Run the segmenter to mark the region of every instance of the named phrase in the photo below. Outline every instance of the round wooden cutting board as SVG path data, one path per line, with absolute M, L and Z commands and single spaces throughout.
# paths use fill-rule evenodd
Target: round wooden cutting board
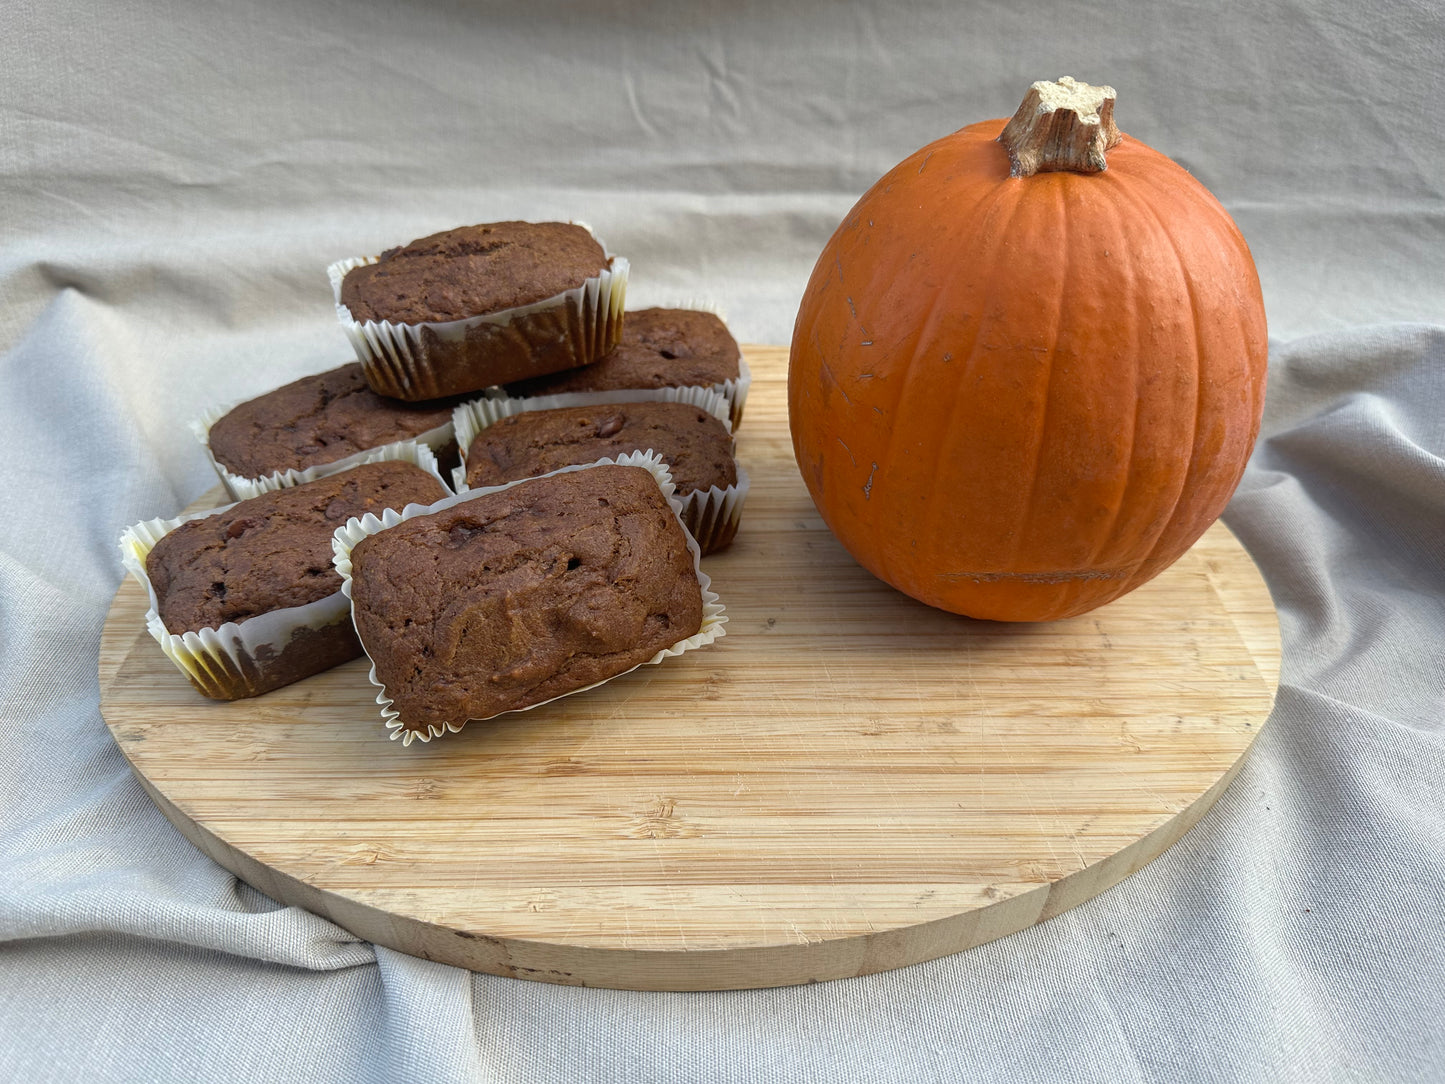
M 253 700 L 220 704 L 196 694 L 144 630 L 145 596 L 129 577 L 117 595 L 101 641 L 100 686 L 104 719 L 148 792 L 182 832 L 218 862 L 275 899 L 307 908 L 376 943 L 475 970 L 558 983 L 673 990 L 772 986 L 857 975 L 939 957 L 1020 930 L 1089 899 L 1157 856 L 1194 824 L 1228 784 L 1271 709 L 1279 668 L 1278 626 L 1268 591 L 1250 558 L 1221 524 L 1156 581 L 1091 614 L 1054 624 L 1013 626 L 960 619 L 912 602 L 862 571 L 824 529 L 795 468 L 786 426 L 786 350 L 749 348 L 754 381 L 737 447 L 753 483 L 735 545 L 703 562 L 728 612 L 727 637 L 707 648 L 637 670 L 598 689 L 407 748 L 387 739 L 363 659 Z

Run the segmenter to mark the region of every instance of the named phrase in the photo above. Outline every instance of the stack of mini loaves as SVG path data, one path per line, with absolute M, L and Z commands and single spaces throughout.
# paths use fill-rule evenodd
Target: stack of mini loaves
M 202 419 L 195 427 L 229 493 L 240 502 L 197 515 L 137 524 L 121 536 L 122 559 L 150 595 L 149 631 L 203 694 L 223 700 L 258 695 L 367 653 L 391 737 L 426 741 L 477 719 L 536 706 L 721 637 L 724 616 L 698 558 L 733 541 L 748 483 L 732 447 L 750 379 L 736 342 L 716 314 L 699 309 L 653 309 L 624 314 L 627 260 L 608 254 L 587 228 L 574 224 L 507 222 L 454 229 L 330 269 L 339 318 L 359 361 L 303 379 Z M 449 491 L 437 459 L 452 470 Z

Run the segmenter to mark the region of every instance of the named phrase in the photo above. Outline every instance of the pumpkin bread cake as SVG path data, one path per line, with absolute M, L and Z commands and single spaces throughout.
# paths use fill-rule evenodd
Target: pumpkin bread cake
M 467 452 L 466 484 L 474 489 L 547 473 L 567 465 L 592 463 L 601 458 L 636 451 L 653 450 L 667 462 L 678 496 L 713 487 L 724 489 L 737 483 L 737 468 L 732 452 L 732 437 L 724 423 L 707 411 L 683 402 L 645 402 L 581 406 L 519 413 L 502 419 L 478 433 Z
M 589 366 L 507 384 L 505 390 L 510 397 L 530 397 L 563 393 L 717 385 L 740 377 L 739 346 L 721 319 L 708 311 L 653 308 L 625 313 L 621 340 L 616 348 Z
M 405 521 L 361 540 L 351 552 L 351 591 L 356 627 L 403 728 L 425 733 L 537 704 L 621 674 L 700 630 L 703 616 L 702 594 L 687 536 L 649 470 L 636 466 L 604 465 L 534 479 Z
M 370 387 L 380 394 L 411 401 L 439 398 L 590 364 L 618 343 L 627 274 L 626 260 L 612 260 L 586 227 L 564 223 L 501 222 L 451 229 L 384 252 L 375 262 L 353 261 L 336 284 L 338 311 Z
M 404 461 L 383 461 L 362 466 L 298 486 L 269 492 L 239 503 L 222 512 L 187 521 L 162 537 L 146 557 L 146 572 L 155 591 L 160 617 L 168 632 L 200 631 L 281 609 L 306 605 L 340 591 L 343 582 L 331 563 L 333 532 L 350 518 L 415 503 L 430 504 L 449 494 L 431 473 Z
M 366 385 L 358 362 L 320 373 L 309 375 L 237 406 L 213 424 L 207 437 L 212 456 L 223 468 L 243 478 L 259 478 L 290 469 L 302 471 L 397 441 L 408 440 L 451 423 L 455 399 L 410 403 L 377 395 Z
M 356 320 L 407 323 L 447 322 L 535 303 L 575 288 L 601 272 L 609 263 L 602 247 L 586 228 L 568 223 L 511 221 L 462 227 L 434 234 L 384 252 L 376 262 L 351 268 L 342 282 L 341 301 Z

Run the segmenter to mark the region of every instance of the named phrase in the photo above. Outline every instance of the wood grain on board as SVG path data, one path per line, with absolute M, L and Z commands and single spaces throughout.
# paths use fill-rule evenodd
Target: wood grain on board
M 100 683 L 104 719 L 144 785 L 173 823 L 210 856 L 268 895 L 326 915 L 359 936 L 409 953 L 488 972 L 553 982 L 649 989 L 710 989 L 780 985 L 866 973 L 939 957 L 1021 929 L 1091 898 L 1158 855 L 1193 824 L 1226 786 L 1270 711 L 1280 668 L 1278 625 L 1268 592 L 1249 556 L 1221 524 L 1156 581 L 1094 613 L 1052 624 L 1016 626 L 969 621 L 917 605 L 862 571 L 823 527 L 794 466 L 786 421 L 786 350 L 748 347 L 754 380 L 737 446 L 753 482 L 735 545 L 703 562 L 728 612 L 727 636 L 713 646 L 629 674 L 592 691 L 408 748 L 387 739 L 363 659 L 250 701 L 214 703 L 195 693 L 144 630 L 145 596 L 129 578 L 118 592 L 101 642 Z

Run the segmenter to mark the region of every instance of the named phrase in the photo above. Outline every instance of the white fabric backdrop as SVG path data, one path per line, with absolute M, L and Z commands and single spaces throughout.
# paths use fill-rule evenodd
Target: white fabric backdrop
M 1445 152 L 1438 134 L 1445 24 L 1431 1 L 1039 5 L 657 3 L 443 4 L 11 1 L 0 10 L 0 410 L 0 714 L 8 740 L 0 768 L 0 1072 L 4 1080 L 1199 1080 L 1437 1080 L 1445 1077 L 1445 944 L 1436 914 L 1445 883 Z M 566 989 L 469 974 L 362 944 L 324 920 L 273 904 L 201 856 L 166 823 L 135 783 L 99 719 L 95 667 L 100 628 L 120 575 L 114 538 L 125 523 L 176 511 L 215 481 L 183 424 L 207 407 L 346 360 L 322 270 L 327 262 L 466 221 L 578 216 L 633 261 L 632 305 L 693 296 L 721 301 L 742 340 L 784 342 L 813 258 L 849 205 L 888 166 L 933 137 L 1014 108 L 1030 80 L 1064 74 L 1116 85 L 1120 127 L 1188 165 L 1237 216 L 1261 269 L 1274 343 L 1265 439 L 1227 518 L 1263 567 L 1280 608 L 1286 658 L 1278 708 L 1236 784 L 1182 844 L 1111 892 L 1036 929 L 954 957 L 884 975 L 785 990 L 691 996 Z

